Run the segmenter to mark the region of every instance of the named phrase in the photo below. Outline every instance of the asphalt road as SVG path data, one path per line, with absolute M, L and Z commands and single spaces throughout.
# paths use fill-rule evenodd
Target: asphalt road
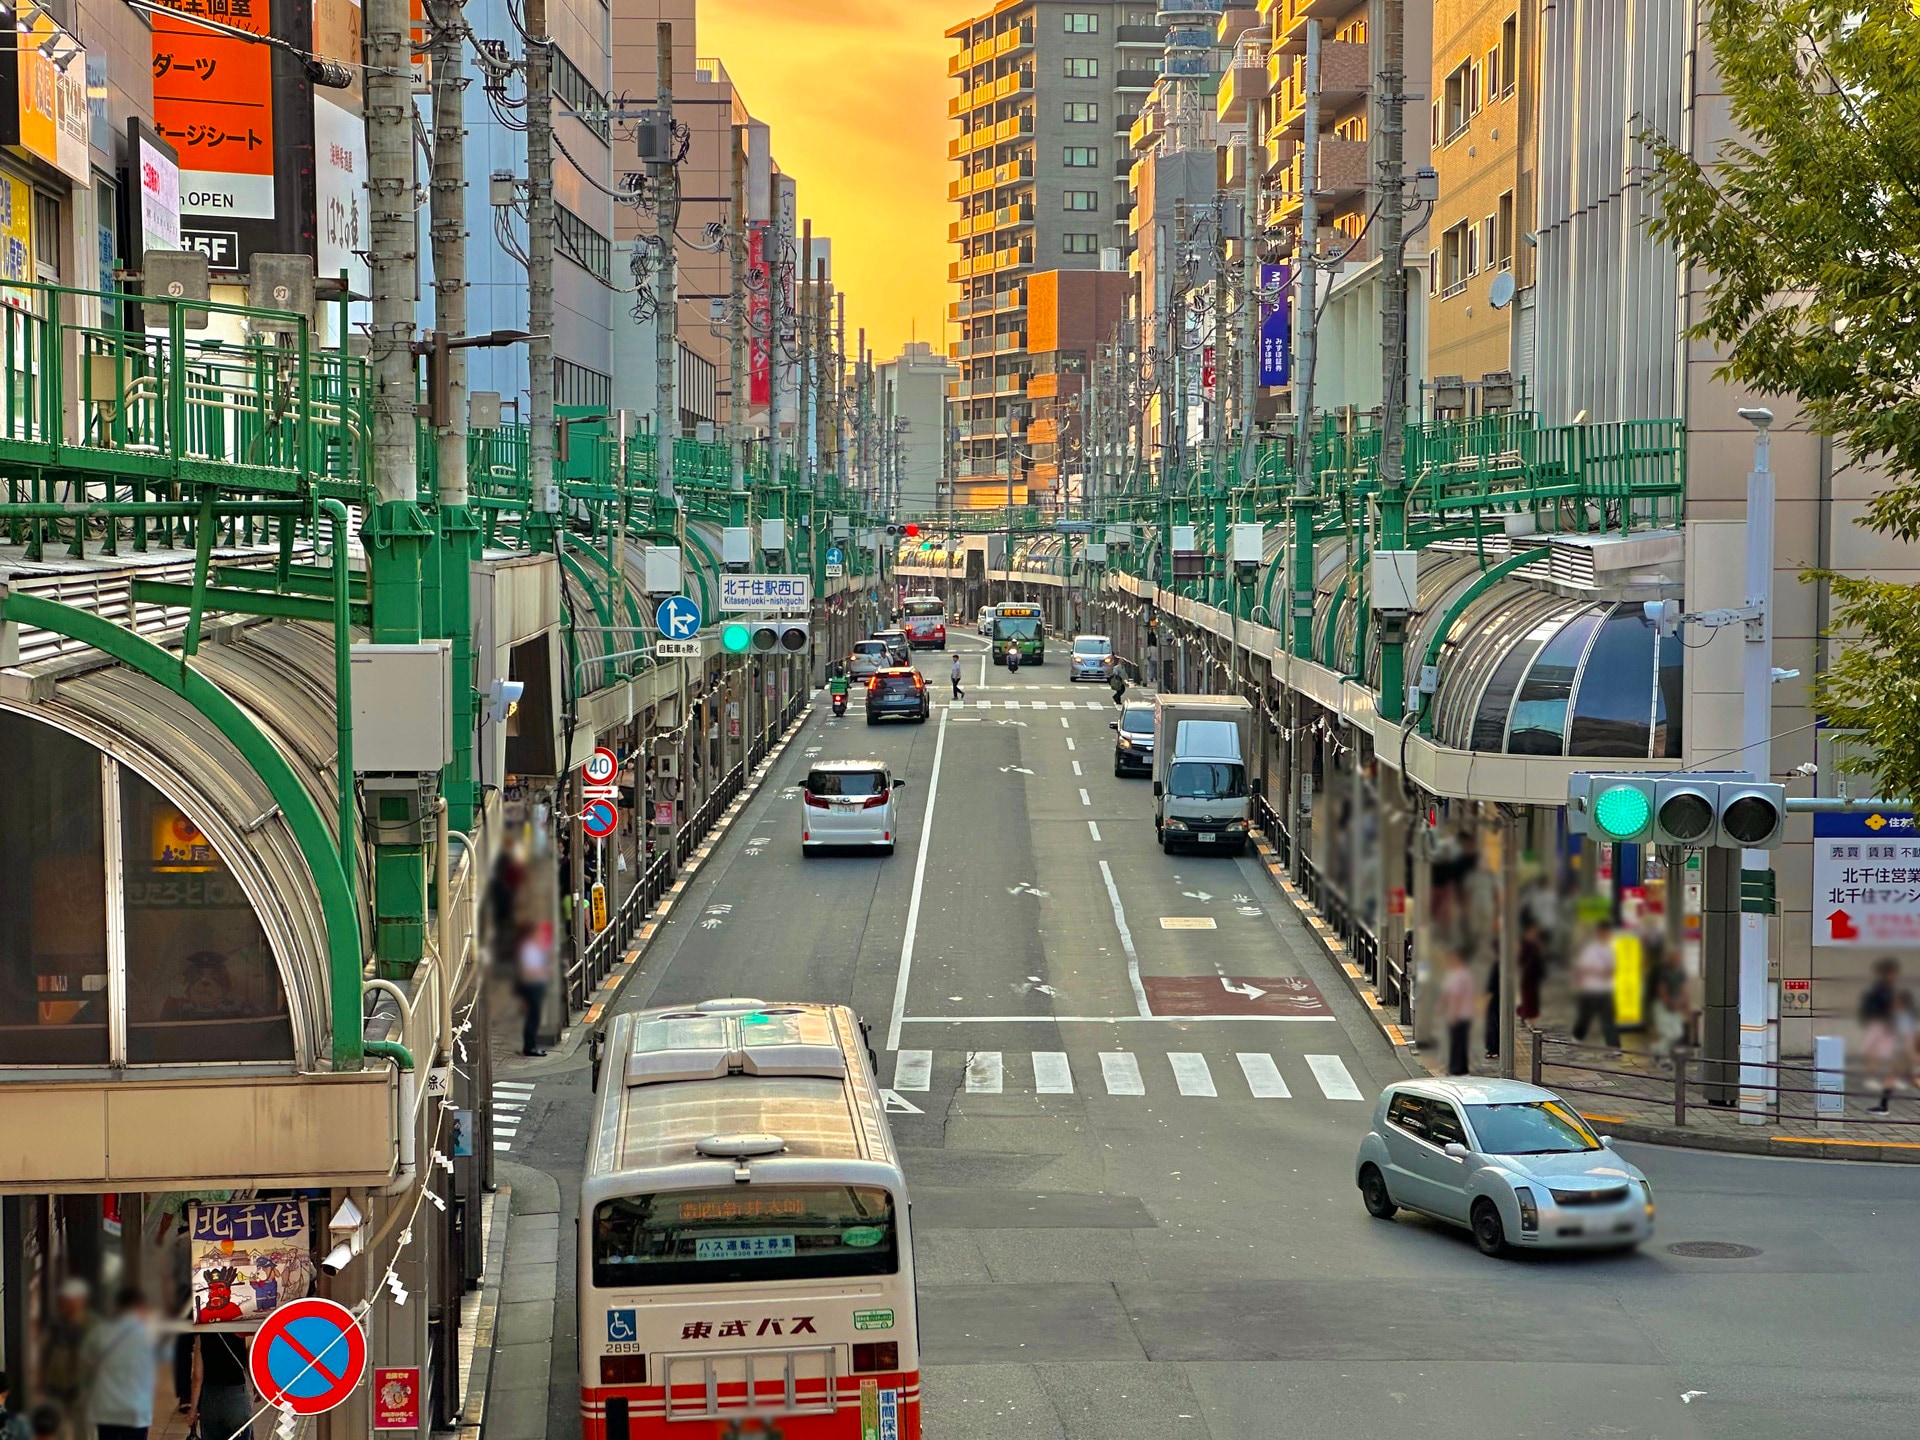
M 883 1079 L 913 1110 L 892 1116 L 914 1197 L 928 1439 L 1420 1436 L 1424 1439 L 1913 1436 L 1920 1402 L 1912 1339 L 1920 1330 L 1920 1170 L 1624 1148 L 1652 1177 L 1661 1209 L 1655 1242 L 1630 1256 L 1481 1258 L 1465 1235 L 1416 1219 L 1370 1220 L 1350 1181 L 1352 1158 L 1379 1087 L 1402 1072 L 1252 858 L 1162 855 L 1153 841 L 1148 782 L 1112 776 L 1112 704 L 1104 687 L 1067 684 L 1063 661 L 982 678 L 977 645 L 964 639 L 967 702 L 948 706 L 945 655 L 921 659 L 941 701 L 930 724 L 875 727 L 819 709 L 678 906 L 621 1008 L 731 995 L 847 1001 L 873 1024 Z M 896 855 L 801 857 L 796 789 L 809 759 L 870 756 L 908 778 Z M 553 1173 L 562 1190 L 561 1284 L 549 1434 L 576 1435 L 570 1220 L 587 1117 L 584 1069 L 543 1077 L 509 1159 Z M 1687 1240 L 1732 1241 L 1760 1252 L 1740 1261 L 1683 1258 L 1666 1247 Z

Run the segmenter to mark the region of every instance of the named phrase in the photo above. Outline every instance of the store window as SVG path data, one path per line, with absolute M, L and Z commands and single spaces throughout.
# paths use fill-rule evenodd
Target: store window
M 9 712 L 0 712 L 0 748 L 9 758 L 10 778 L 0 790 L 0 1065 L 105 1065 L 109 1059 L 108 954 L 100 754 L 90 746 L 52 727 Z
M 294 1053 L 288 1007 L 275 960 L 252 906 L 218 850 L 181 811 L 142 778 L 122 768 L 121 796 L 127 980 L 127 1060 L 131 1063 L 292 1060 Z

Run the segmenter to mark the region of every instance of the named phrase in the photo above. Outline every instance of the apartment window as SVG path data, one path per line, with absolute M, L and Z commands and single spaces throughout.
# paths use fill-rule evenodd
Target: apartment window
M 1068 123 L 1092 123 L 1098 121 L 1098 106 L 1096 102 L 1081 102 L 1069 101 L 1063 103 L 1063 120 Z
M 1097 148 L 1068 146 L 1063 149 L 1063 165 L 1068 168 L 1093 168 L 1098 166 L 1098 155 Z
M 1066 211 L 1093 212 L 1099 210 L 1099 197 L 1097 191 L 1087 190 L 1069 190 L 1064 192 L 1063 207 Z
M 1099 62 L 1097 58 L 1083 57 L 1067 57 L 1064 61 L 1064 76 L 1068 79 L 1097 79 L 1099 75 Z
M 1071 34 L 1094 34 L 1099 32 L 1099 14 L 1089 12 L 1066 12 L 1063 16 L 1064 32 Z
M 1468 278 L 1478 274 L 1482 267 L 1481 226 L 1469 224 L 1467 230 L 1466 274 Z
M 1470 274 L 1469 257 L 1473 227 L 1465 220 L 1445 231 L 1441 237 L 1440 260 L 1441 294 L 1443 298 L 1457 293 L 1463 289 Z
M 607 96 L 590 83 L 586 75 L 556 46 L 553 51 L 552 80 L 553 94 L 561 106 L 605 141 L 610 141 Z
M 565 207 L 556 205 L 556 226 L 560 242 L 559 252 L 602 281 L 610 279 L 611 244 L 608 238 Z
M 1512 96 L 1517 86 L 1518 54 L 1518 14 L 1506 18 L 1502 25 L 1498 53 L 1500 58 L 1498 71 L 1499 81 L 1499 92 L 1502 97 Z
M 1497 245 L 1497 215 L 1487 215 L 1482 221 L 1479 228 L 1477 251 L 1478 264 L 1476 269 L 1483 268 L 1491 271 L 1496 265 Z
M 1516 242 L 1515 229 L 1515 193 L 1509 190 L 1499 197 L 1495 220 L 1493 246 L 1491 252 L 1494 264 L 1501 270 L 1512 269 Z
M 1446 77 L 1443 102 L 1444 140 L 1449 142 L 1463 132 L 1479 108 L 1479 63 L 1475 61 L 1462 62 Z
M 611 376 L 558 357 L 554 358 L 554 402 L 558 406 L 594 407 L 605 409 L 611 406 Z
M 1097 253 L 1099 247 L 1097 234 L 1089 233 L 1065 233 L 1063 237 L 1063 253 L 1086 255 Z
M 1427 255 L 1428 292 L 1430 296 L 1437 295 L 1440 287 L 1440 252 L 1436 250 L 1430 250 Z

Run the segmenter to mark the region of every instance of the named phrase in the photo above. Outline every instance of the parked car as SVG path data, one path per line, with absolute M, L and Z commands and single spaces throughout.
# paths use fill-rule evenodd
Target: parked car
M 1647 1176 L 1615 1152 L 1609 1137 L 1596 1135 L 1572 1107 L 1551 1091 L 1519 1081 L 1458 1077 L 1400 1082 L 1389 1086 L 1379 1098 L 1370 1132 L 1360 1141 L 1355 1178 L 1370 1215 L 1388 1220 L 1402 1207 L 1470 1229 L 1481 1252 L 1494 1257 L 1511 1248 L 1632 1248 L 1652 1236 L 1655 1203 Z
M 854 642 L 848 661 L 847 672 L 850 679 L 864 680 L 895 663 L 886 641 L 877 638 Z
M 895 793 L 906 781 L 891 776 L 883 761 L 867 760 L 817 761 L 811 766 L 803 789 L 801 813 L 803 854 L 811 855 L 828 846 L 873 846 L 891 854 L 897 835 Z
M 1104 681 L 1108 678 L 1114 659 L 1112 641 L 1105 635 L 1078 635 L 1072 639 L 1068 675 L 1070 682 L 1085 679 Z
M 1116 776 L 1137 775 L 1152 776 L 1155 739 L 1155 711 L 1151 692 L 1133 690 L 1122 699 L 1120 719 L 1109 724 L 1117 733 L 1114 754 L 1114 772 Z
M 923 676 L 917 670 L 907 667 L 896 667 L 881 670 L 870 677 L 867 684 L 865 704 L 867 724 L 872 725 L 885 718 L 908 718 L 923 724 L 930 716 L 930 699 Z
M 894 666 L 906 666 L 910 664 L 911 644 L 904 631 L 899 629 L 889 629 L 876 632 L 871 638 L 881 641 L 887 645 Z
M 989 606 L 980 608 L 977 615 L 977 631 L 983 637 L 990 637 L 994 619 L 997 613 L 997 608 Z

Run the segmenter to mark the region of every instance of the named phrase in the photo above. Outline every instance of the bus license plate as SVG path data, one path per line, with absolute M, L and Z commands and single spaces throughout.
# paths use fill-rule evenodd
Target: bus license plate
M 1198 843 L 1214 843 L 1216 839 L 1215 835 L 1208 833 L 1201 833 L 1196 836 Z

